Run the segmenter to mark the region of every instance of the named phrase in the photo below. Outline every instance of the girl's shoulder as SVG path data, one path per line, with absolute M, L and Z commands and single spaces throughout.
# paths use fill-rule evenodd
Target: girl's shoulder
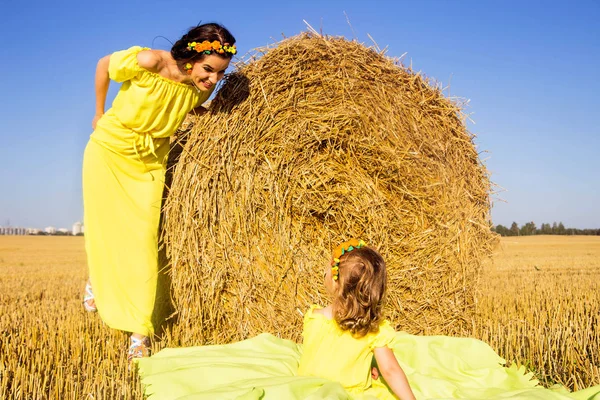
M 396 332 L 394 328 L 388 320 L 384 320 L 379 324 L 379 328 L 377 332 L 368 335 L 369 339 L 368 339 L 371 349 L 379 347 L 390 347 L 396 336 Z
M 313 315 L 321 316 L 327 319 L 333 319 L 332 307 L 330 305 L 324 308 L 318 305 L 312 305 L 309 309 L 307 313 L 307 315 L 315 316 Z
M 304 329 L 306 329 L 310 326 L 311 327 L 337 325 L 331 311 L 331 307 L 323 307 L 319 305 L 313 304 L 304 315 L 303 321 L 304 325 Z

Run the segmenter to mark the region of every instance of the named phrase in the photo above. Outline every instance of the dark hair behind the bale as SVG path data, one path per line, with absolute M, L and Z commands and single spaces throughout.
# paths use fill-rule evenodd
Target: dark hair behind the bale
M 339 287 L 333 300 L 333 314 L 336 321 L 342 330 L 348 330 L 357 337 L 361 337 L 370 332 L 377 332 L 382 318 L 382 305 L 386 287 L 386 269 L 384 260 L 378 252 L 368 247 L 364 247 L 350 251 L 339 258 Z
M 235 45 L 235 37 L 222 25 L 215 23 L 207 23 L 192 28 L 175 43 L 171 49 L 171 54 L 178 63 L 184 63 L 192 61 L 200 61 L 207 55 L 193 50 L 188 49 L 188 43 L 197 42 L 210 41 L 208 42 L 218 41 L 222 44 Z M 225 58 L 231 58 L 232 54 L 228 52 L 222 53 L 213 52 L 212 54 Z

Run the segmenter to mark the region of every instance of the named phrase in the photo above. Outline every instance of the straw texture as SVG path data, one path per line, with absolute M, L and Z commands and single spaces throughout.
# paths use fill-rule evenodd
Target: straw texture
M 324 304 L 323 274 L 333 246 L 352 237 L 361 238 L 381 251 L 388 266 L 387 316 L 397 328 L 411 333 L 458 334 L 468 329 L 474 306 L 475 287 L 483 258 L 489 256 L 494 235 L 490 232 L 490 180 L 464 123 L 460 104 L 445 98 L 440 88 L 381 52 L 347 39 L 303 34 L 261 50 L 227 77 L 208 114 L 198 118 L 180 134 L 179 148 L 171 155 L 172 178 L 164 208 L 164 237 L 171 263 L 173 294 L 178 311 L 177 341 L 182 345 L 231 342 L 265 332 L 300 341 L 302 315 L 312 303 Z

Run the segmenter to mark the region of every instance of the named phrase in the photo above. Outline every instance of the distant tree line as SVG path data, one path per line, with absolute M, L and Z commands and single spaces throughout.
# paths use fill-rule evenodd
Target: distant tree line
M 74 235 L 70 232 L 65 232 L 57 231 L 53 233 L 48 233 L 44 231 L 39 231 L 35 233 L 30 233 L 27 235 L 47 236 L 72 236 Z M 84 236 L 84 233 L 79 233 L 75 235 L 74 236 Z
M 540 235 L 600 235 L 600 229 L 588 229 L 566 228 L 562 222 L 554 222 L 552 225 L 548 223 L 543 223 L 539 229 L 534 222 L 528 222 L 520 227 L 515 221 L 509 228 L 502 225 L 496 225 L 491 229 L 502 236 L 517 236 Z

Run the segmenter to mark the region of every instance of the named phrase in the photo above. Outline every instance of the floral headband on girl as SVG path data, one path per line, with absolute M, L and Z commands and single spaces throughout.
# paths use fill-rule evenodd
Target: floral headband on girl
M 214 51 L 215 52 L 220 54 L 229 53 L 233 55 L 237 54 L 237 50 L 235 45 L 229 45 L 229 43 L 224 43 L 222 46 L 221 42 L 216 40 L 211 42 L 206 40 L 202 42 L 194 42 L 188 43 L 188 50 L 194 50 L 199 53 L 210 54 Z
M 333 257 L 331 262 L 332 270 L 332 279 L 337 281 L 339 277 L 339 266 L 340 258 L 345 254 L 355 249 L 359 249 L 367 245 L 364 241 L 356 239 L 351 239 L 351 240 L 344 242 L 335 248 L 333 252 Z

